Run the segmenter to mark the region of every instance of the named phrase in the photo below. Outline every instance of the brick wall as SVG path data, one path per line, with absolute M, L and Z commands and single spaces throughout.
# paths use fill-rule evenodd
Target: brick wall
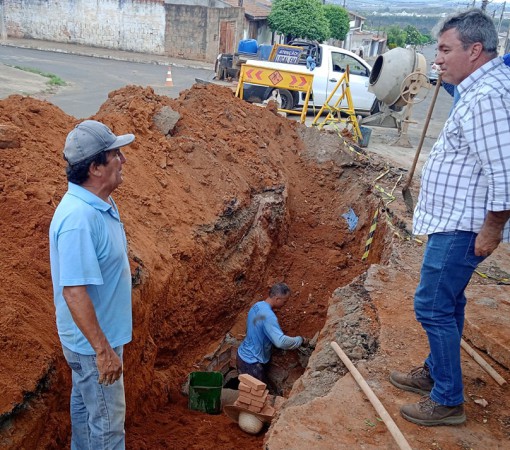
M 13 37 L 28 38 L 89 45 L 108 48 L 159 54 L 164 54 L 165 11 L 164 2 L 159 0 L 103 0 L 99 1 L 85 0 L 3 0 L 5 26 L 8 36 Z

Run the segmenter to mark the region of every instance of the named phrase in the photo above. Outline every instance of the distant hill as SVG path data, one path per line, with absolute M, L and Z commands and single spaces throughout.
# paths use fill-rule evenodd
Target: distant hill
M 444 1 L 436 0 L 427 1 L 421 0 L 326 0 L 326 4 L 336 4 L 354 12 L 369 11 L 379 11 L 384 10 L 394 12 L 400 11 L 417 12 L 423 14 L 443 12 L 452 12 L 459 9 L 466 9 L 472 5 L 472 0 L 448 0 Z M 493 12 L 500 14 L 503 7 L 503 0 L 491 0 L 487 7 L 487 12 L 492 15 Z M 478 0 L 476 6 L 480 6 L 481 2 Z M 507 0 L 507 6 L 506 11 L 510 10 Z
M 376 30 L 381 30 L 392 25 L 397 25 L 403 28 L 408 25 L 414 26 L 423 34 L 430 34 L 435 26 L 440 22 L 441 18 L 456 11 L 467 9 L 473 4 L 471 0 L 448 0 L 444 1 L 434 0 L 425 1 L 421 0 L 326 0 L 327 4 L 337 4 L 366 18 L 365 29 Z M 496 22 L 498 22 L 504 3 L 493 1 L 487 5 L 487 12 L 494 17 Z M 502 30 L 506 29 L 510 15 L 510 5 L 507 5 Z M 478 7 L 481 1 L 476 1 Z M 401 15 L 404 11 L 407 15 Z
M 455 9 L 459 7 L 459 1 L 446 1 L 442 2 L 437 0 L 428 1 L 420 0 L 358 0 L 326 0 L 326 4 L 336 4 L 340 6 L 345 6 L 348 10 L 363 9 L 369 9 L 378 10 L 382 9 L 397 10 L 411 9 L 414 10 L 418 9 L 422 10 L 431 7 L 439 7 Z M 467 4 L 469 0 L 465 0 L 465 4 Z

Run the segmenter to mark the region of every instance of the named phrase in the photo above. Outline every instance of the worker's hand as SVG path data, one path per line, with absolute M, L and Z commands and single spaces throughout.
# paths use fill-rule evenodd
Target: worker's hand
M 114 383 L 119 379 L 122 374 L 122 363 L 119 357 L 109 345 L 108 348 L 101 352 L 97 353 L 96 358 L 97 367 L 99 372 L 99 376 L 98 383 L 106 386 L 110 385 Z
M 480 232 L 477 237 L 475 243 L 475 255 L 480 256 L 487 257 L 491 255 L 493 251 L 497 248 L 501 240 L 501 231 L 497 230 L 493 230 L 484 228 Z
M 304 347 L 308 347 L 310 343 L 310 340 L 308 338 L 302 337 L 303 340 L 301 346 Z

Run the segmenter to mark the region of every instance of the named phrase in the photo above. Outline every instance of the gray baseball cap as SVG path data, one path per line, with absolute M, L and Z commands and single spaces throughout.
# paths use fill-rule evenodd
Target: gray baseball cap
M 133 142 L 136 137 L 132 134 L 128 134 L 117 136 L 105 125 L 100 122 L 92 120 L 85 120 L 77 125 L 67 136 L 64 149 L 64 157 L 71 166 L 81 162 L 102 152 L 116 149 L 129 144 Z

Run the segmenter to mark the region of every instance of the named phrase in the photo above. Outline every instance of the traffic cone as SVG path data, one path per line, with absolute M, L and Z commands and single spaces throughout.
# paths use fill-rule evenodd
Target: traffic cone
M 171 71 L 171 66 L 169 66 L 168 69 L 166 79 L 165 86 L 170 87 L 171 87 L 174 85 L 173 83 Z

